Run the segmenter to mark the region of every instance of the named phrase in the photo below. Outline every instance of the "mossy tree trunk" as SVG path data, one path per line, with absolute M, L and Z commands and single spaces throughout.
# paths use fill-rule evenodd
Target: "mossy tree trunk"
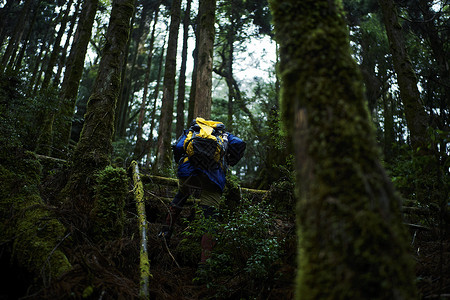
M 282 84 L 281 99 L 283 119 L 292 142 L 296 161 L 297 179 L 298 270 L 296 284 L 296 295 L 298 299 L 415 299 L 414 274 L 399 210 L 400 202 L 379 161 L 379 151 L 366 105 L 361 75 L 350 54 L 348 34 L 342 11 L 338 1 L 318 0 L 270 0 L 275 28 L 276 38 L 280 45 L 280 61 L 279 70 Z
M 84 125 L 72 159 L 73 165 L 70 178 L 66 188 L 66 192 L 68 196 L 68 201 L 81 210 L 87 212 L 92 208 L 92 192 L 93 179 L 96 172 L 103 169 L 109 164 L 112 151 L 112 139 L 114 131 L 114 123 L 115 107 L 120 89 L 121 75 L 121 68 L 124 61 L 124 53 L 130 31 L 130 21 L 134 10 L 135 0 L 114 0 L 112 4 L 111 14 L 106 36 L 106 43 L 104 47 L 97 78 L 94 85 L 92 93 L 88 102 Z
M 171 142 L 173 117 L 176 69 L 176 65 L 178 34 L 180 24 L 181 6 L 181 0 L 172 0 L 171 17 L 171 21 L 169 31 L 169 37 L 165 65 L 165 71 L 163 85 L 163 94 L 159 124 L 157 147 L 156 167 L 161 170 L 165 168 L 171 164 L 170 144 Z
M 215 31 L 214 27 L 215 21 L 216 0 L 200 0 L 199 3 L 198 28 L 198 67 L 196 77 L 195 99 L 194 102 L 193 118 L 200 117 L 207 119 L 209 119 L 211 114 L 212 96 L 212 79 L 213 57 L 213 50 L 215 35 Z

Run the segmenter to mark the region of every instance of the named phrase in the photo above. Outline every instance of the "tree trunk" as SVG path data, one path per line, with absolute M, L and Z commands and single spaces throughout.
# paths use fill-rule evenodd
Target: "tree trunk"
M 151 162 L 153 143 L 153 132 L 155 127 L 156 117 L 156 109 L 160 86 L 162 70 L 163 61 L 165 45 L 165 36 L 164 39 L 164 43 L 162 47 L 161 46 L 161 51 L 158 70 L 157 79 L 156 85 L 154 93 L 154 97 L 153 104 L 151 112 L 150 121 L 150 129 L 148 138 L 145 149 L 147 156 L 146 167 L 147 165 L 148 167 Z
M 383 95 L 383 103 L 384 125 L 384 147 L 383 151 L 384 155 L 384 158 L 387 163 L 391 163 L 394 157 L 393 146 L 395 141 L 394 118 L 392 96 L 390 93 L 384 93 L 388 95 Z
M 54 146 L 58 149 L 63 149 L 67 146 L 69 142 L 72 122 L 80 80 L 83 72 L 85 58 L 98 5 L 99 0 L 86 0 L 83 5 L 78 24 L 72 44 L 71 50 L 67 62 L 60 93 L 60 107 L 59 114 L 56 118 L 56 131 L 59 134 L 54 137 Z
M 389 40 L 391 53 L 400 91 L 400 96 L 404 105 L 405 115 L 409 130 L 410 130 L 411 144 L 414 150 L 420 149 L 422 151 L 426 151 L 430 140 L 427 133 L 428 123 L 428 117 L 421 102 L 420 94 L 417 85 L 417 79 L 407 52 L 401 25 L 399 23 L 397 15 L 397 10 L 393 0 L 379 0 L 387 35 Z
M 195 105 L 196 89 L 196 85 L 198 69 L 198 61 L 199 41 L 198 28 L 198 24 L 194 26 L 195 42 L 195 47 L 192 54 L 193 58 L 193 66 L 191 82 L 191 87 L 190 91 L 189 100 L 188 115 L 187 124 L 190 124 L 194 119 L 194 109 Z M 198 15 L 197 17 L 197 24 L 198 22 Z
M 200 117 L 207 119 L 209 119 L 211 114 L 212 96 L 212 78 L 213 56 L 213 50 L 215 34 L 214 26 L 215 22 L 215 16 L 216 0 L 199 0 L 198 32 L 199 36 L 198 61 L 198 66 L 196 82 L 196 91 L 193 118 Z
M 53 74 L 53 69 L 56 63 L 57 59 L 60 54 L 60 46 L 62 38 L 65 32 L 69 14 L 73 1 L 73 0 L 68 1 L 66 9 L 59 25 L 60 25 L 56 40 L 55 40 L 52 51 L 48 62 L 47 67 L 41 87 L 41 91 L 45 91 L 48 87 Z
M 137 138 L 134 151 L 134 157 L 138 162 L 145 154 L 145 144 L 142 136 L 143 132 L 143 126 L 145 114 L 147 103 L 148 87 L 150 82 L 150 73 L 152 66 L 152 62 L 154 45 L 156 26 L 158 19 L 159 9 L 159 5 L 155 8 L 154 17 L 154 21 L 151 35 L 150 40 L 149 51 L 147 59 L 147 68 L 145 74 L 143 95 L 139 113 L 137 133 Z
M 23 34 L 28 16 L 30 12 L 33 2 L 33 0 L 25 0 L 21 13 L 14 29 L 14 31 L 10 39 L 7 47 L 2 58 L 0 66 L 0 73 L 2 73 L 5 69 L 12 56 L 14 56 L 17 50 Z
M 122 67 L 121 76 L 122 78 L 120 90 L 117 106 L 115 114 L 115 138 L 118 139 L 124 136 L 120 136 L 125 131 L 121 129 L 124 127 L 125 120 L 124 120 L 127 114 L 128 106 L 128 99 L 125 95 L 127 94 L 126 90 L 127 86 L 126 82 L 127 74 L 127 70 L 128 60 L 130 59 L 129 54 L 131 42 L 131 37 L 127 44 L 125 54 L 125 59 L 124 63 Z M 130 36 L 132 36 L 134 29 L 135 18 L 135 14 L 134 14 L 131 21 L 132 26 Z
M 157 168 L 161 170 L 171 165 L 170 145 L 171 140 L 174 99 L 175 84 L 176 62 L 177 48 L 178 34 L 180 22 L 181 6 L 181 0 L 173 0 L 171 11 L 171 22 L 169 32 L 169 38 L 165 63 L 165 72 L 163 86 L 163 94 L 158 134 L 157 157 L 157 162 L 156 164 Z
M 113 0 L 111 14 L 106 36 L 106 41 L 100 63 L 97 77 L 88 104 L 83 129 L 72 160 L 73 164 L 69 181 L 65 188 L 68 196 L 65 201 L 83 212 L 89 212 L 92 207 L 92 187 L 94 180 L 94 176 L 97 171 L 102 170 L 109 164 L 112 151 L 112 141 L 114 130 L 114 116 L 116 103 L 120 89 L 121 73 L 125 50 L 130 31 L 130 21 L 133 13 L 135 0 Z
M 184 129 L 185 125 L 184 115 L 185 111 L 185 97 L 186 75 L 187 53 L 188 44 L 187 44 L 189 33 L 190 18 L 191 4 L 192 0 L 187 0 L 186 8 L 184 13 L 183 24 L 183 40 L 182 51 L 181 64 L 179 78 L 179 83 L 177 103 L 177 109 L 176 128 L 175 132 L 177 137 L 181 135 Z
M 146 17 L 148 13 L 149 6 L 148 3 L 144 3 L 141 16 L 139 22 L 137 29 L 133 31 L 132 38 L 133 36 L 133 42 L 129 45 L 133 45 L 135 47 L 131 47 L 132 52 L 130 56 L 131 61 L 129 70 L 124 77 L 124 81 L 123 84 L 124 86 L 121 97 L 122 97 L 122 108 L 118 125 L 117 129 L 116 127 L 117 132 L 116 136 L 120 138 L 125 137 L 127 127 L 130 121 L 130 117 L 129 114 L 130 110 L 130 106 L 133 102 L 134 94 L 134 89 L 132 86 L 135 81 L 133 77 L 135 74 L 138 51 L 140 47 L 141 41 L 144 31 L 144 27 L 146 27 Z
M 416 290 L 414 286 L 414 273 L 409 256 L 405 230 L 402 224 L 400 212 L 400 201 L 379 161 L 379 151 L 365 101 L 362 80 L 358 67 L 351 57 L 346 23 L 342 9 L 335 1 L 323 0 L 271 0 L 271 7 L 277 40 L 280 44 L 280 70 L 282 86 L 282 116 L 294 150 L 297 175 L 296 184 L 298 199 L 297 207 L 298 249 L 298 269 L 296 283 L 297 298 L 308 299 L 417 299 Z
M 6 34 L 7 30 L 6 29 L 5 31 L 7 22 L 10 21 L 10 17 L 8 16 L 11 10 L 11 9 L 15 4 L 18 5 L 17 1 L 15 0 L 7 0 L 6 4 L 3 7 L 0 11 L 0 46 L 3 46 L 3 44 Z
M 55 80 L 53 82 L 53 86 L 58 86 L 60 82 L 61 73 L 66 61 L 66 56 L 68 47 L 70 42 L 70 38 L 67 38 L 61 53 L 60 59 L 58 65 L 58 69 L 55 76 Z M 79 12 L 82 1 L 78 1 L 76 5 L 75 10 L 73 14 L 69 23 L 69 29 L 67 35 L 68 37 L 72 36 L 76 21 L 78 17 Z
M 35 58 L 33 64 L 33 70 L 31 76 L 29 80 L 27 94 L 28 97 L 33 97 L 34 95 L 35 86 L 38 85 L 39 81 L 37 77 L 40 66 L 44 59 L 45 55 L 45 51 L 47 46 L 46 42 L 49 35 L 52 30 L 48 29 L 45 33 L 43 38 L 42 43 L 37 56 Z
M 25 38 L 18 55 L 17 58 L 14 63 L 14 71 L 19 72 L 21 68 L 23 58 L 25 54 L 26 49 L 32 33 L 33 33 L 34 26 L 39 10 L 41 1 L 39 0 L 35 7 L 32 18 L 28 27 L 26 38 Z M 11 65 L 12 61 L 10 61 Z

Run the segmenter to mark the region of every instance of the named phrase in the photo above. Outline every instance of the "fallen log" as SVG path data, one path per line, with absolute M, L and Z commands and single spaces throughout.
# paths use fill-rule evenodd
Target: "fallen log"
M 141 177 L 143 183 L 150 183 L 164 185 L 176 187 L 178 186 L 178 179 L 174 178 L 163 177 L 154 175 L 142 174 Z M 261 197 L 270 191 L 266 190 L 260 190 L 248 188 L 240 187 L 241 192 L 244 194 L 248 194 Z

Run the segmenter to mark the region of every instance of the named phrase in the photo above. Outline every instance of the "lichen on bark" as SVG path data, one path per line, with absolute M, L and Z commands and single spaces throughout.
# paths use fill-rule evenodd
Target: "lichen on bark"
M 412 266 L 400 213 L 400 200 L 381 166 L 373 126 L 370 121 L 361 78 L 356 62 L 351 58 L 347 28 L 344 20 L 340 1 L 316 0 L 271 0 L 270 4 L 274 21 L 276 38 L 280 45 L 280 64 L 278 70 L 282 81 L 281 100 L 283 119 L 295 152 L 297 176 L 297 196 L 298 252 L 297 297 L 304 299 L 411 299 L 416 298 Z
M 39 194 L 39 188 L 41 167 L 34 154 L 18 148 L 11 148 L 1 147 L 0 152 L 0 183 L 0 244 L 2 248 L 11 254 L 14 261 L 38 278 L 47 283 L 71 269 L 71 265 L 60 246 L 66 236 L 66 230 L 56 217 L 46 208 Z

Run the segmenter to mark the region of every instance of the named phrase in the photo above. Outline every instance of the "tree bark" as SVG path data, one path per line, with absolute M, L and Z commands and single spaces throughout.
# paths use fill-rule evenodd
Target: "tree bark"
M 0 46 L 2 46 L 7 33 L 6 26 L 5 26 L 9 20 L 10 22 L 10 16 L 7 16 L 11 13 L 10 12 L 14 5 L 18 5 L 17 1 L 15 0 L 7 0 L 6 4 L 1 8 L 0 13 Z
M 131 27 L 130 22 L 134 10 L 135 0 L 113 0 L 111 14 L 106 36 L 106 41 L 99 67 L 98 75 L 94 85 L 92 93 L 88 102 L 84 125 L 72 159 L 73 165 L 69 181 L 65 188 L 68 195 L 66 201 L 81 211 L 89 212 L 92 207 L 92 188 L 94 175 L 97 171 L 102 170 L 109 164 L 112 151 L 112 141 L 114 130 L 114 116 L 117 99 L 120 89 L 121 73 L 125 50 Z
M 181 64 L 179 78 L 179 82 L 177 104 L 177 109 L 176 128 L 175 132 L 177 137 L 181 135 L 184 129 L 185 125 L 185 120 L 184 116 L 185 110 L 185 99 L 186 75 L 187 53 L 189 32 L 190 18 L 191 4 L 192 0 L 187 0 L 186 8 L 184 13 L 183 24 L 183 42 L 182 49 Z
M 61 76 L 62 70 L 65 64 L 67 51 L 70 42 L 70 38 L 67 38 L 61 53 L 60 59 L 58 65 L 58 69 L 55 76 L 55 80 L 53 82 L 53 86 L 58 86 L 60 82 L 60 78 Z M 69 23 L 69 29 L 66 36 L 70 37 L 72 36 L 76 21 L 78 17 L 79 12 L 82 1 L 78 1 L 75 7 L 75 10 L 73 14 Z
M 33 0 L 25 0 L 23 6 L 22 11 L 14 29 L 14 31 L 10 39 L 7 47 L 3 55 L 0 66 L 0 73 L 2 73 L 5 69 L 8 64 L 8 62 L 12 60 L 11 58 L 17 50 L 23 34 L 28 16 L 30 12 L 33 2 Z
M 198 67 L 196 81 L 196 91 L 193 118 L 200 117 L 207 119 L 209 119 L 211 114 L 212 96 L 212 79 L 213 57 L 213 51 L 215 35 L 214 25 L 215 23 L 215 18 L 216 0 L 199 0 L 198 32 L 199 36 L 198 61 Z
M 81 77 L 82 75 L 87 48 L 90 38 L 99 0 L 88 0 L 84 1 L 77 28 L 72 44 L 71 50 L 67 60 L 66 67 L 60 93 L 60 108 L 58 116 L 56 116 L 56 132 L 59 134 L 54 137 L 54 146 L 58 149 L 63 149 L 67 146 L 69 142 L 73 116 L 75 109 L 76 100 Z
M 45 91 L 48 87 L 52 78 L 53 73 L 53 69 L 56 63 L 57 59 L 60 54 L 60 46 L 63 35 L 65 32 L 68 20 L 68 17 L 72 6 L 73 0 L 69 0 L 65 11 L 60 23 L 60 27 L 55 41 L 53 47 L 52 52 L 49 59 L 43 81 L 41 86 L 41 90 Z
M 147 158 L 146 165 L 147 167 L 151 162 L 153 146 L 153 132 L 155 127 L 156 119 L 155 114 L 156 116 L 156 106 L 160 88 L 162 69 L 163 61 L 165 45 L 165 37 L 164 39 L 164 43 L 162 47 L 161 46 L 161 51 L 159 63 L 158 70 L 156 85 L 154 92 L 154 97 L 153 102 L 150 119 L 150 129 L 148 138 L 146 143 L 145 150 L 147 154 Z
M 17 58 L 14 63 L 14 69 L 17 73 L 21 68 L 22 62 L 28 44 L 32 33 L 33 33 L 34 26 L 39 10 L 41 1 L 39 0 L 35 7 L 33 14 L 32 19 L 29 23 L 27 34 L 22 45 L 18 55 Z M 12 65 L 12 61 L 10 61 L 10 65 Z
M 279 69 L 282 85 L 282 117 L 294 150 L 296 171 L 298 247 L 298 269 L 296 283 L 296 298 L 309 299 L 417 299 L 414 277 L 405 230 L 401 222 L 400 201 L 379 161 L 380 154 L 364 97 L 362 79 L 357 66 L 351 57 L 346 23 L 342 9 L 335 1 L 323 0 L 271 0 L 271 7 L 277 40 L 280 45 L 280 62 Z
M 148 87 L 150 83 L 150 76 L 152 65 L 154 45 L 156 26 L 158 19 L 159 9 L 159 5 L 155 8 L 154 17 L 154 21 L 150 39 L 150 43 L 148 53 L 147 62 L 147 66 L 144 79 L 144 84 L 143 95 L 138 119 L 137 138 L 135 147 L 134 151 L 134 155 L 135 159 L 139 161 L 145 154 L 146 150 L 145 144 L 142 136 L 143 134 L 143 126 L 146 109 L 147 103 Z
M 389 40 L 391 53 L 400 91 L 400 96 L 404 105 L 405 115 L 410 132 L 411 144 L 414 150 L 426 151 L 430 140 L 427 133 L 428 123 L 428 117 L 421 102 L 420 94 L 417 85 L 417 79 L 407 52 L 401 25 L 398 20 L 396 7 L 393 0 L 379 0 L 387 35 Z
M 175 0 L 172 2 L 171 15 L 171 21 L 169 31 L 169 38 L 165 63 L 165 70 L 163 86 L 163 94 L 160 119 L 159 125 L 157 151 L 156 167 L 161 170 L 171 165 L 171 159 L 170 148 L 172 128 L 175 85 L 176 59 L 177 51 L 178 31 L 179 31 L 181 8 L 181 0 Z

